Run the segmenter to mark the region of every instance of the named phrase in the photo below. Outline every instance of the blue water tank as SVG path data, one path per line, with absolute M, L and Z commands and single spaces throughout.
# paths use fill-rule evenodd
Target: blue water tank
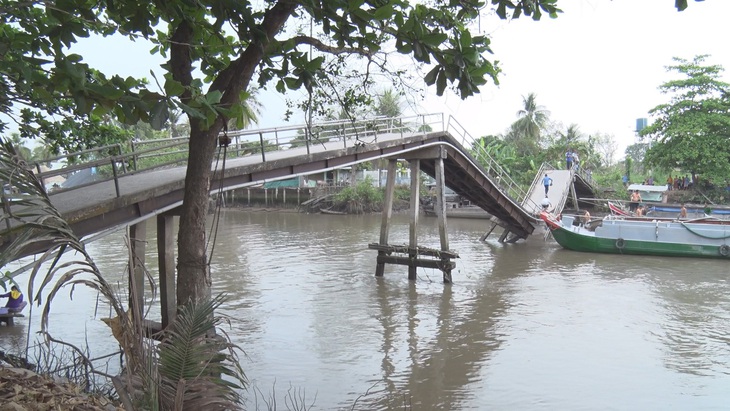
M 647 119 L 645 118 L 640 118 L 636 119 L 636 132 L 640 132 L 643 129 L 647 127 Z

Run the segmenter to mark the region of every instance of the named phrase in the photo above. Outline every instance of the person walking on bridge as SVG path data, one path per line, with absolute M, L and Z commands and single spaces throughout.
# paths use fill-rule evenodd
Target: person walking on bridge
M 549 189 L 550 185 L 551 187 L 553 182 L 552 180 L 548 175 L 547 173 L 546 173 L 543 179 L 543 184 L 545 189 L 545 193 L 546 197 L 547 197 Z

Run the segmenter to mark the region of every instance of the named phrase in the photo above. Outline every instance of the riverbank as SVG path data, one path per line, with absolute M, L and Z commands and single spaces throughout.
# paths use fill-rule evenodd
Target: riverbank
M 73 410 L 96 411 L 124 411 L 122 407 L 118 406 L 108 399 L 103 397 L 89 395 L 83 392 L 82 388 L 70 383 L 60 382 L 49 377 L 41 375 L 26 369 L 0 366 L 0 397 L 3 403 L 1 409 L 14 411 L 27 410 Z

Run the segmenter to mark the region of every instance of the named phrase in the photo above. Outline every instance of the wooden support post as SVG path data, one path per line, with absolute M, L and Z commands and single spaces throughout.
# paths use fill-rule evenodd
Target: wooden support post
M 388 245 L 388 239 L 390 226 L 390 222 L 392 215 L 392 209 L 394 197 L 394 192 L 396 176 L 396 159 L 390 159 L 388 164 L 387 175 L 387 181 L 385 191 L 385 195 L 382 216 L 380 236 L 379 244 L 384 245 Z M 378 261 L 376 268 L 376 276 L 383 276 L 385 263 Z M 387 254 L 383 251 L 378 251 L 379 256 Z
M 485 241 L 486 239 L 493 231 L 498 225 L 497 223 L 492 222 L 492 225 L 489 230 L 485 232 L 485 234 L 480 237 L 480 241 Z
M 445 190 L 444 165 L 443 158 L 436 158 L 435 163 L 436 191 L 437 197 L 435 207 L 436 215 L 438 220 L 440 241 L 441 251 L 449 251 L 449 244 L 447 230 L 447 224 L 445 208 Z M 443 274 L 443 279 L 444 283 L 450 283 L 452 282 L 450 265 L 444 265 Z M 446 262 L 450 260 L 446 257 L 441 257 L 441 261 Z
M 161 313 L 162 328 L 164 329 L 174 320 L 177 308 L 176 299 L 175 265 L 174 252 L 175 247 L 174 238 L 174 217 L 171 215 L 157 215 L 157 240 L 159 271 Z
M 419 196 L 420 192 L 419 174 L 420 174 L 420 159 L 415 159 L 410 161 L 411 181 L 411 197 L 410 202 L 411 218 L 409 230 L 409 247 L 412 251 L 408 254 L 412 261 L 412 262 L 408 267 L 408 276 L 409 280 L 416 280 L 417 276 L 417 267 L 416 263 L 417 255 L 416 251 L 418 246 L 417 232 L 420 200 Z
M 129 285 L 129 295 L 130 299 L 129 303 L 132 310 L 134 321 L 141 325 L 142 317 L 144 310 L 144 292 L 145 278 L 144 271 L 146 244 L 146 220 L 144 220 L 128 227 L 128 234 L 130 245 L 130 255 L 129 268 L 130 272 Z
M 576 210 L 576 211 L 580 211 L 578 200 L 575 188 L 574 177 L 573 178 L 570 183 L 570 190 L 571 194 Z
M 507 230 L 506 228 L 500 236 L 498 240 L 500 243 L 504 243 L 506 239 L 510 232 L 508 229 Z

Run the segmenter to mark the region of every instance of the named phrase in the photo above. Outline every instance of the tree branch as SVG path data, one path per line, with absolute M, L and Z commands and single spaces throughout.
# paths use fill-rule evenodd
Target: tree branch
M 298 45 L 310 45 L 320 51 L 335 55 L 348 54 L 356 54 L 367 57 L 372 57 L 375 53 L 363 49 L 346 47 L 334 47 L 326 44 L 315 38 L 307 36 L 296 36 L 291 39 Z

